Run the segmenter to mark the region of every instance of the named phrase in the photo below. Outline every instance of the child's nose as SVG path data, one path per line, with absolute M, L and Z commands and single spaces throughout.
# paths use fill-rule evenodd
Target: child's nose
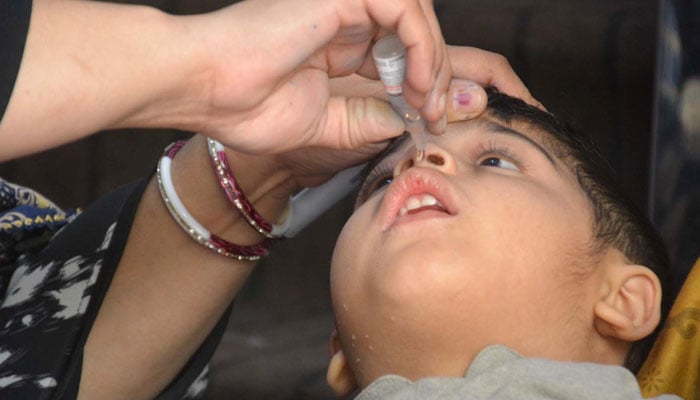
M 394 173 L 394 177 L 409 168 L 421 166 L 420 167 L 434 168 L 446 173 L 452 173 L 456 171 L 456 163 L 450 152 L 436 143 L 430 142 L 426 144 L 425 153 L 425 157 L 421 160 L 418 159 L 418 151 L 408 152 L 406 158 L 397 164 Z

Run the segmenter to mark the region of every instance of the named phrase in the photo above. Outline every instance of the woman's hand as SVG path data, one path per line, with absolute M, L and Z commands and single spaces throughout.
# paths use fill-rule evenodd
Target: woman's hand
M 534 99 L 503 56 L 487 51 L 471 47 L 448 46 L 453 74 L 455 78 L 451 83 L 447 98 L 446 113 L 448 122 L 472 119 L 481 115 L 486 108 L 488 98 L 481 85 L 492 85 L 498 87 L 500 91 L 523 99 L 530 104 L 541 107 L 540 103 Z M 298 185 L 306 187 L 320 184 L 331 178 L 338 171 L 367 161 L 384 149 L 388 141 L 377 143 L 367 143 L 355 149 L 343 150 L 314 147 L 306 147 L 281 154 L 276 157 L 291 173 Z M 381 135 L 383 130 L 392 132 L 400 125 L 399 134 L 406 127 L 385 101 L 374 100 L 387 98 L 382 85 L 379 81 L 355 75 L 330 80 L 331 95 L 348 99 L 359 104 L 349 109 L 362 110 L 362 115 L 353 119 L 364 121 L 363 130 L 377 130 L 368 133 L 368 136 Z
M 395 30 L 407 48 L 407 75 L 404 87 L 408 101 L 422 112 L 434 132 L 445 110 L 444 99 L 451 75 L 445 46 L 430 0 L 247 0 L 209 14 L 176 17 L 148 7 L 89 1 L 63 1 L 35 0 L 24 53 L 14 90 L 0 128 L 0 160 L 46 149 L 109 128 L 173 128 L 206 133 L 239 150 L 258 153 L 279 152 L 308 145 L 354 148 L 366 143 L 385 140 L 397 131 L 386 130 L 368 137 L 344 98 L 330 97 L 327 78 L 355 73 L 373 74 L 374 68 L 369 49 L 376 37 Z
M 210 107 L 195 130 L 218 139 L 233 148 L 254 153 L 280 152 L 311 145 L 350 149 L 374 142 L 380 142 L 398 134 L 401 128 L 395 122 L 377 129 L 366 129 L 365 113 L 366 105 L 343 96 L 334 96 L 330 94 L 329 78 L 358 73 L 369 76 L 376 76 L 370 49 L 376 38 L 388 30 L 396 31 L 407 48 L 407 73 L 404 90 L 407 100 L 421 111 L 431 130 L 438 133 L 445 127 L 440 123 L 445 109 L 445 96 L 451 75 L 444 42 L 430 0 L 372 0 L 358 1 L 336 0 L 300 0 L 296 1 L 250 0 L 201 18 L 188 17 L 186 22 L 204 35 L 203 48 L 211 50 L 206 58 L 211 68 L 206 93 Z
M 510 65 L 506 57 L 500 54 L 472 47 L 458 46 L 447 46 L 448 53 L 451 61 L 452 73 L 455 78 L 469 79 L 483 86 L 495 86 L 503 93 L 520 98 L 524 101 L 534 106 L 544 109 L 543 105 L 533 97 L 527 88 L 517 75 Z
M 375 39 L 388 31 L 396 31 L 407 47 L 408 66 L 404 92 L 409 102 L 421 110 L 431 132 L 440 134 L 446 123 L 445 110 L 452 100 L 445 95 L 451 78 L 449 56 L 454 57 L 455 77 L 495 83 L 510 94 L 528 93 L 506 63 L 481 51 L 482 56 L 469 58 L 479 50 L 446 50 L 430 0 L 248 0 L 209 14 L 175 17 L 147 7 L 88 1 L 63 1 L 35 0 L 24 54 L 12 96 L 0 127 L 0 161 L 53 147 L 105 129 L 126 128 L 173 128 L 207 133 L 234 148 L 251 153 L 277 153 L 313 144 L 351 150 L 399 135 L 404 128 L 390 117 L 381 117 L 367 108 L 369 103 L 331 92 L 328 78 L 358 73 L 376 79 L 370 48 Z M 509 80 L 522 89 L 511 92 L 504 87 Z M 46 73 L 46 65 L 51 65 L 51 74 Z

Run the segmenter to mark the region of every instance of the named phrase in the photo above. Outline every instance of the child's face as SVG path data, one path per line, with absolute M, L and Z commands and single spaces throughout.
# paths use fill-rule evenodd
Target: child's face
M 415 150 L 409 140 L 401 145 L 371 172 L 358 197 L 358 207 L 341 232 L 333 257 L 331 280 L 334 308 L 342 345 L 360 382 L 369 382 L 381 374 L 394 373 L 411 378 L 434 375 L 462 375 L 475 355 L 488 344 L 506 344 L 527 355 L 566 359 L 573 358 L 577 343 L 586 340 L 587 331 L 581 326 L 591 326 L 592 313 L 587 309 L 601 284 L 591 260 L 593 242 L 592 219 L 589 203 L 572 174 L 539 140 L 529 125 L 516 123 L 511 127 L 485 116 L 478 120 L 450 125 L 445 136 L 433 137 L 427 147 L 427 159 L 418 163 L 413 158 Z

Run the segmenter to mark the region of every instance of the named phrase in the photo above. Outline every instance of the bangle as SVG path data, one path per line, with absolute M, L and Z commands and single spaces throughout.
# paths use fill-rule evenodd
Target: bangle
M 268 253 L 276 240 L 269 238 L 256 245 L 245 246 L 233 244 L 218 236 L 211 233 L 198 222 L 187 210 L 175 191 L 170 170 L 171 162 L 175 155 L 184 145 L 187 141 L 178 141 L 167 147 L 158 164 L 156 177 L 160 193 L 166 207 L 173 218 L 187 234 L 200 244 L 222 255 L 239 260 L 245 260 L 256 261 Z
M 220 184 L 226 196 L 229 200 L 239 211 L 244 217 L 248 224 L 254 228 L 260 234 L 268 238 L 280 238 L 273 233 L 273 225 L 267 221 L 263 216 L 258 213 L 250 203 L 235 179 L 226 155 L 224 147 L 221 143 L 208 137 L 207 144 L 209 156 Z

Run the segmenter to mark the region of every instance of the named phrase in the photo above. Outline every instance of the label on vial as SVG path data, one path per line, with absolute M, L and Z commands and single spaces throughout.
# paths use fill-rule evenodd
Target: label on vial
M 406 66 L 405 56 L 402 53 L 391 58 L 375 60 L 375 63 L 381 80 L 385 87 L 386 92 L 391 95 L 402 94 L 402 88 L 401 86 L 405 78 Z

